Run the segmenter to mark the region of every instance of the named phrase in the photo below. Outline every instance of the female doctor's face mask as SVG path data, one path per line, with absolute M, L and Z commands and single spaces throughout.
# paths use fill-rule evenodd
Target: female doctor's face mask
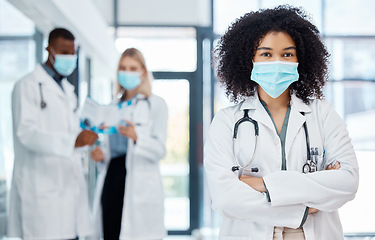
M 298 69 L 298 63 L 294 62 L 274 61 L 268 62 L 253 62 L 253 68 L 251 74 L 251 80 L 252 80 L 259 84 L 266 93 L 273 98 L 279 97 L 291 84 L 299 79 Z
M 120 85 L 127 90 L 132 90 L 138 87 L 141 83 L 141 78 L 140 80 L 141 73 L 137 72 L 127 71 L 119 71 L 118 74 L 118 80 Z

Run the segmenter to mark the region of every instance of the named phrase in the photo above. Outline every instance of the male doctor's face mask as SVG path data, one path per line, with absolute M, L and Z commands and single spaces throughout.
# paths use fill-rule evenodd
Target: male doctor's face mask
M 118 80 L 120 85 L 127 90 L 132 90 L 136 88 L 140 85 L 141 81 L 140 77 L 141 75 L 142 74 L 138 72 L 126 71 L 119 71 L 118 74 Z
M 259 84 L 266 93 L 273 98 L 277 98 L 294 82 L 298 80 L 299 76 L 298 71 L 298 63 L 294 62 L 274 61 L 268 62 L 254 62 L 252 71 L 251 76 L 251 80 L 252 80 Z
M 54 55 L 55 59 L 53 66 L 57 73 L 65 77 L 71 75 L 77 66 L 77 55 L 71 55 L 59 54 Z
M 77 55 L 75 54 L 56 54 L 56 53 L 53 47 L 50 47 L 51 51 L 54 57 L 54 60 L 50 58 L 49 54 L 49 59 L 53 66 L 57 73 L 64 77 L 71 75 L 77 66 Z

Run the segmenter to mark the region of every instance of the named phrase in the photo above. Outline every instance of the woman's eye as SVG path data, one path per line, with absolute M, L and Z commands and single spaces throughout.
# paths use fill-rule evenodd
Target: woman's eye
M 266 52 L 265 53 L 261 53 L 260 56 L 266 57 L 270 57 L 272 55 L 270 53 Z
M 292 57 L 294 55 L 291 53 L 287 53 L 283 54 L 283 57 Z

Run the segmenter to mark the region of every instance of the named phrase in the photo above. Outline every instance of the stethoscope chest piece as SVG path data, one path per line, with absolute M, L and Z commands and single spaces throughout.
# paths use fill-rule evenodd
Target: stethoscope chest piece
M 43 101 L 41 101 L 40 106 L 41 104 L 41 109 L 42 109 L 46 108 L 47 104 Z
M 302 172 L 305 173 L 311 172 L 311 168 L 309 164 L 307 163 L 303 165 L 303 167 Z
M 307 159 L 306 163 L 303 165 L 302 172 L 305 173 L 309 173 L 317 171 L 318 155 L 318 148 L 314 148 L 312 147 L 310 151 L 309 153 L 308 151 Z

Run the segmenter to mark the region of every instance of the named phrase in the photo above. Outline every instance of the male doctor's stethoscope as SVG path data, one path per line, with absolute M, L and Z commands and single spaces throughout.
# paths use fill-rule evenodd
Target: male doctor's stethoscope
M 39 84 L 39 90 L 41 102 L 40 103 L 40 107 L 43 111 L 47 106 L 47 104 L 45 100 L 44 100 L 42 87 L 42 83 L 41 82 L 37 83 Z M 75 109 L 72 111 L 75 112 L 78 110 L 78 102 L 77 100 L 77 105 Z
M 258 139 L 259 133 L 259 129 L 258 122 L 248 116 L 249 109 L 244 109 L 244 116 L 236 122 L 234 126 L 233 141 L 233 151 L 235 160 L 237 165 L 236 165 L 231 168 L 233 172 L 238 171 L 240 176 L 243 170 L 247 170 L 253 172 L 257 172 L 260 170 L 256 167 L 248 169 L 252 161 L 254 160 L 257 148 Z M 255 135 L 255 143 L 254 150 L 252 156 L 246 165 L 241 165 L 238 160 L 236 156 L 235 149 L 236 142 L 237 140 L 237 136 L 240 124 L 245 122 L 249 122 L 254 125 Z M 317 168 L 318 148 L 310 148 L 310 144 L 307 126 L 305 121 L 303 125 L 304 127 L 306 142 L 307 154 L 307 158 L 306 162 L 303 166 L 302 171 L 303 173 L 314 172 L 318 169 Z M 314 159 L 311 158 L 312 155 Z

